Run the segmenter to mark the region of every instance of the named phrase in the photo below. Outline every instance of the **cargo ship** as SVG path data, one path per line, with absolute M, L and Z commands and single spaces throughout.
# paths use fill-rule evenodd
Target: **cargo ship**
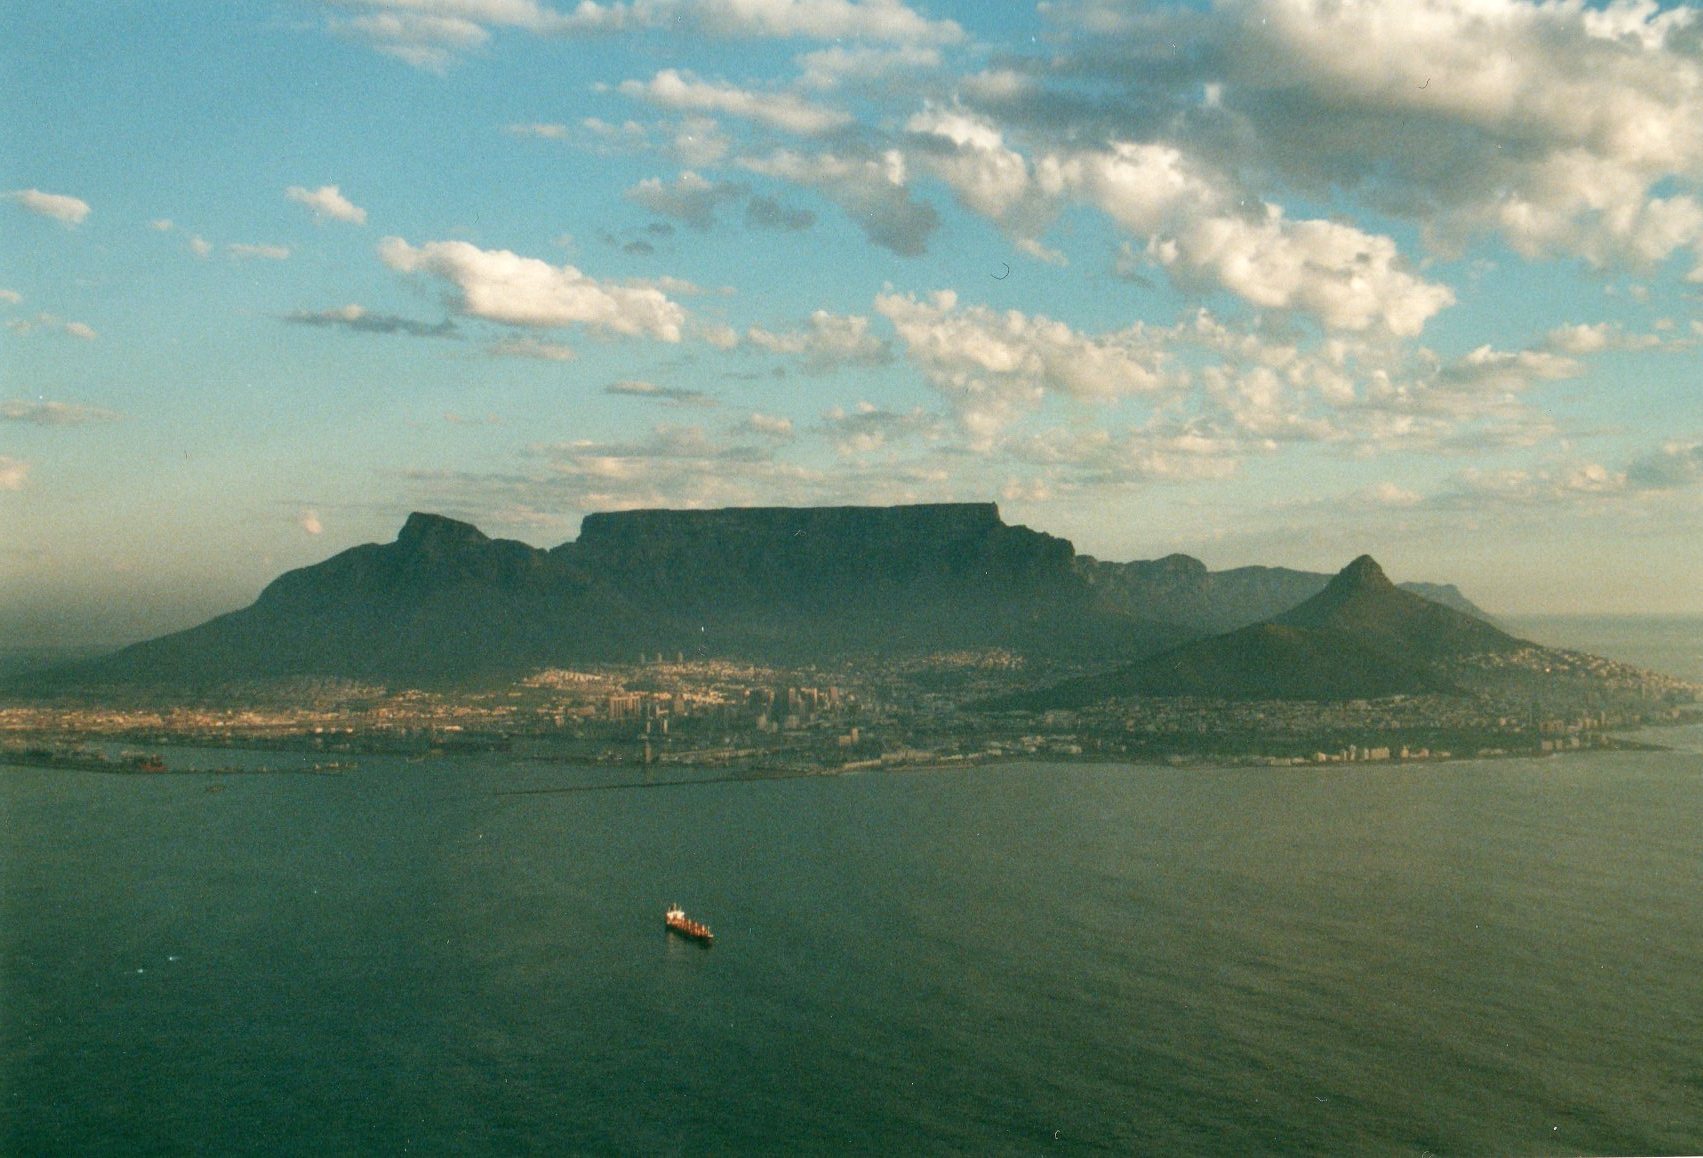
M 698 941 L 707 946 L 713 943 L 714 935 L 707 925 L 687 918 L 683 910 L 677 906 L 669 909 L 665 915 L 665 928 L 687 938 Z

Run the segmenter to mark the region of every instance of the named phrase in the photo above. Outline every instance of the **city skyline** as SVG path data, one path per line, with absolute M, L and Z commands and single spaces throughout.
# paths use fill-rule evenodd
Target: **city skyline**
M 1216 569 L 1259 563 L 1330 572 L 1369 552 L 1397 579 L 1451 582 L 1491 612 L 1703 612 L 1703 404 L 1703 19 L 1691 5 L 1484 0 L 1318 5 L 1292 0 L 1147 5 L 1071 0 L 1029 6 L 887 0 L 641 0 L 552 5 L 530 0 L 303 0 L 283 3 L 18 9 L 1 52 L 12 112 L 0 134 L 0 636 L 25 644 L 120 642 L 186 626 L 250 602 L 270 578 L 362 542 L 391 540 L 410 510 L 435 511 L 541 547 L 572 540 L 584 513 L 631 508 L 997 501 L 1007 520 L 1071 539 L 1079 551 L 1115 561 L 1187 552 Z

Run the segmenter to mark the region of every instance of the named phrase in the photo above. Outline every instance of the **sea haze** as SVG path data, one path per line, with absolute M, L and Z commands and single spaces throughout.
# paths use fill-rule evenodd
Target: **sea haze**
M 1615 615 L 1610 616 L 1550 615 L 1500 617 L 1500 621 L 1511 631 L 1539 643 L 1602 655 L 1685 679 L 1703 682 L 1703 617 Z
M 496 796 L 495 791 L 601 782 L 610 771 L 519 764 L 502 757 L 368 760 L 349 776 L 143 777 L 11 768 L 4 771 L 2 1150 L 8 1153 L 1025 1152 L 1056 1145 L 1084 1152 L 1695 1153 L 1701 1149 L 1695 1043 L 1703 1038 L 1703 911 L 1694 819 L 1703 811 L 1703 755 L 1638 752 L 1398 767 L 1255 770 L 1037 764 L 551 795 Z M 664 933 L 660 916 L 675 901 L 716 929 L 709 951 Z

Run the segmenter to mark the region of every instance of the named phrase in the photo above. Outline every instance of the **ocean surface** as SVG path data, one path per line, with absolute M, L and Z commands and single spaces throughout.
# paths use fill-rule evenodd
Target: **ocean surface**
M 515 796 L 495 792 L 610 782 L 617 774 L 480 756 L 419 762 L 366 758 L 347 776 L 133 776 L 0 768 L 0 1154 L 1004 1154 L 1013 1153 L 1697 1154 L 1703 1151 L 1703 728 L 1651 733 L 1677 750 L 1374 768 L 1208 769 L 1033 763 L 969 769 Z M 672 901 L 715 927 L 711 950 L 664 933 L 660 916 Z

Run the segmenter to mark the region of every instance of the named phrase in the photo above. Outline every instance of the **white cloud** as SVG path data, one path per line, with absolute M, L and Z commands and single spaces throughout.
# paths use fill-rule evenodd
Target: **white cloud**
M 6 329 L 21 336 L 26 336 L 38 330 L 62 333 L 86 341 L 94 341 L 98 336 L 95 330 L 87 324 L 79 321 L 69 321 L 51 313 L 41 312 L 29 318 L 14 319 L 6 322 Z
M 1655 334 L 1631 334 L 1619 323 L 1598 323 L 1565 325 L 1550 331 L 1545 340 L 1545 346 L 1549 349 L 1565 355 L 1585 355 L 1614 350 L 1639 350 L 1662 348 L 1665 344 L 1664 339 Z
M 670 150 L 679 163 L 688 167 L 713 165 L 723 160 L 732 149 L 732 142 L 713 118 L 701 116 L 689 116 L 682 119 L 675 128 L 669 144 Z
M 565 140 L 570 134 L 570 129 L 565 123 L 528 123 L 524 124 L 509 124 L 505 131 L 512 135 L 532 137 L 551 140 Z
M 460 293 L 460 311 L 470 316 L 511 325 L 542 326 L 583 325 L 621 335 L 643 335 L 670 342 L 679 342 L 686 312 L 657 288 L 623 286 L 599 282 L 570 265 L 556 266 L 504 250 L 484 250 L 463 241 L 433 241 L 416 248 L 400 238 L 390 237 L 379 243 L 380 258 L 391 268 L 401 273 L 434 275 L 452 283 Z
M 1060 321 L 1012 310 L 1000 313 L 983 306 L 959 307 L 955 293 L 941 290 L 925 300 L 894 294 L 878 295 L 875 308 L 894 325 L 910 359 L 951 402 L 974 443 L 985 450 L 995 435 L 1024 412 L 1037 408 L 1051 392 L 1098 402 L 1159 391 L 1172 382 L 1165 370 L 1164 344 L 1139 323 L 1122 331 L 1098 335 L 1081 334 Z
M 312 536 L 317 536 L 322 534 L 324 528 L 318 513 L 313 510 L 304 510 L 299 514 L 297 522 L 304 532 Z
M 23 302 L 23 295 L 16 291 L 6 288 L 0 288 L 0 303 L 15 305 Z
M 1233 216 L 1206 217 L 1187 224 L 1157 247 L 1160 263 L 1187 277 L 1223 287 L 1259 307 L 1304 310 L 1335 329 L 1364 330 L 1378 325 L 1399 336 L 1416 336 L 1432 316 L 1456 301 L 1449 287 L 1425 281 L 1403 269 L 1394 241 L 1345 224 L 1321 220 L 1288 221 L 1278 207 L 1269 204 L 1262 219 Z
M 650 6 L 661 19 L 684 14 L 712 33 L 725 36 L 753 36 L 837 41 L 843 39 L 876 41 L 906 45 L 932 45 L 956 43 L 964 38 L 962 29 L 950 20 L 928 20 L 899 0 L 692 0 L 663 0 Z M 631 7 L 644 7 L 643 0 L 638 0 Z
M 6 196 L 30 212 L 57 220 L 69 228 L 80 225 L 92 211 L 88 203 L 74 196 L 49 193 L 32 188 L 9 192 Z
M 0 455 L 0 490 L 21 491 L 24 487 L 32 464 L 9 456 Z
M 288 259 L 292 254 L 288 246 L 271 244 L 257 244 L 231 243 L 225 248 L 231 258 L 239 260 L 247 260 L 251 259 L 280 261 Z
M 892 360 L 891 347 L 887 341 L 869 332 L 870 319 L 860 316 L 835 315 L 819 309 L 810 316 L 807 329 L 776 333 L 753 327 L 746 334 L 752 344 L 775 353 L 799 358 L 808 372 L 824 373 L 847 366 L 883 364 Z
M 1598 8 L 1567 0 L 1443 0 L 1325 5 L 1299 0 L 1242 0 L 1184 29 L 1216 51 L 1224 104 L 1232 117 L 1251 127 L 1230 146 L 1295 178 L 1343 189 L 1364 189 L 1400 211 L 1426 214 L 1444 235 L 1495 228 L 1524 254 L 1577 254 L 1597 263 L 1659 261 L 1675 248 L 1698 244 L 1703 225 L 1696 198 L 1661 189 L 1673 177 L 1694 184 L 1703 171 L 1703 62 L 1698 58 L 1696 10 L 1683 5 L 1663 9 L 1649 0 L 1617 0 Z
M 1055 266 L 1069 266 L 1069 258 L 1059 250 L 1050 248 L 1034 238 L 1020 238 L 1015 243 L 1016 248 L 1022 253 L 1038 261 Z
M 744 423 L 744 428 L 765 437 L 786 441 L 790 441 L 795 435 L 793 422 L 790 418 L 774 416 L 759 412 L 752 412 Z
M 739 336 L 736 330 L 724 323 L 706 323 L 701 321 L 694 324 L 692 331 L 693 336 L 719 350 L 731 350 L 739 345 Z
M 1227 201 L 1224 179 L 1210 174 L 1172 145 L 1166 143 L 1118 141 L 1105 150 L 1044 157 L 1038 167 L 1037 179 L 1043 189 L 1055 193 L 1069 193 L 1094 205 L 1123 228 L 1139 235 L 1148 236 L 1172 224 L 1179 215 L 1212 211 Z
M 938 48 L 915 45 L 902 45 L 895 48 L 864 46 L 836 46 L 803 54 L 797 60 L 801 70 L 801 83 L 807 87 L 822 90 L 832 90 L 848 85 L 861 85 L 873 82 L 891 83 L 896 75 L 939 68 L 942 58 Z
M 966 207 L 1018 233 L 1032 234 L 1054 211 L 1050 200 L 1035 183 L 1028 160 L 1006 145 L 1000 130 L 989 122 L 956 109 L 929 109 L 913 116 L 906 126 L 914 141 L 916 163 L 948 184 Z
M 441 72 L 460 55 L 485 45 L 495 28 L 514 29 L 537 35 L 568 36 L 665 30 L 731 38 L 791 38 L 868 40 L 901 44 L 948 44 L 963 40 L 963 31 L 955 22 L 927 20 L 899 0 L 581 0 L 568 12 L 529 0 L 335 0 L 339 8 L 357 10 L 355 17 L 331 17 L 327 26 L 334 32 L 366 40 L 379 50 L 422 68 Z
M 1490 504 L 1516 506 L 1547 506 L 1620 495 L 1626 491 L 1627 475 L 1595 463 L 1586 462 L 1530 468 L 1469 469 L 1455 476 L 1448 489 L 1435 500 L 1439 505 L 1450 506 Z
M 631 80 L 620 83 L 619 90 L 624 95 L 672 110 L 696 113 L 716 113 L 758 122 L 787 132 L 804 135 L 819 135 L 848 125 L 851 121 L 849 114 L 809 103 L 789 93 L 760 93 L 702 80 L 674 69 L 664 69 L 647 82 Z
M 483 45 L 489 38 L 489 31 L 476 18 L 491 18 L 482 8 L 498 9 L 504 5 L 467 4 L 474 18 L 409 10 L 403 5 L 411 5 L 413 0 L 370 0 L 367 7 L 377 10 L 347 19 L 335 19 L 330 22 L 332 31 L 367 41 L 380 51 L 420 68 L 441 72 L 460 55 Z
M 359 225 L 365 225 L 367 217 L 366 211 L 350 202 L 335 185 L 327 185 L 311 191 L 301 186 L 291 186 L 286 191 L 287 198 L 310 208 L 318 220 L 331 219 Z

